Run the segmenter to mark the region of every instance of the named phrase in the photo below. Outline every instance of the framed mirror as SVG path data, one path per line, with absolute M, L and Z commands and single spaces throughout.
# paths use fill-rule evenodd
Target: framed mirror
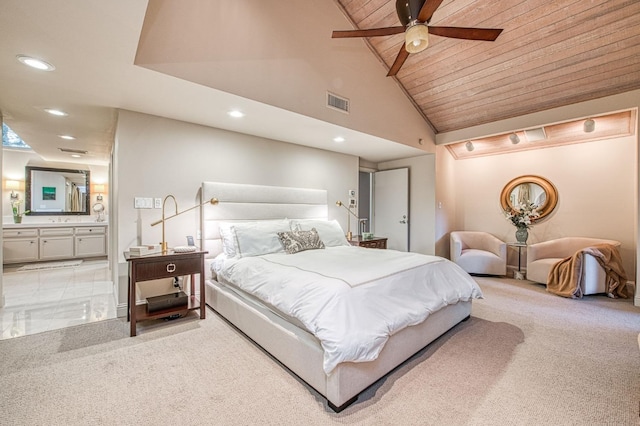
M 503 210 L 513 209 L 516 210 L 518 205 L 529 203 L 536 205 L 541 219 L 549 215 L 555 209 L 558 199 L 558 194 L 554 185 L 549 181 L 543 177 L 532 175 L 525 175 L 515 178 L 506 184 L 501 193 L 500 200 Z
M 30 211 L 27 215 L 90 215 L 90 172 L 86 170 L 80 170 L 25 166 L 25 209 Z

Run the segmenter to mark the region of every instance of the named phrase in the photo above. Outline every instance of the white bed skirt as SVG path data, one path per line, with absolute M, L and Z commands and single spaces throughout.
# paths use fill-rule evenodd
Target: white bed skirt
M 209 279 L 206 286 L 206 303 L 240 330 L 328 400 L 332 409 L 339 411 L 351 402 L 360 393 L 421 349 L 470 315 L 471 311 L 471 302 L 460 302 L 454 305 L 450 305 L 432 314 L 421 324 L 405 328 L 391 337 L 375 361 L 359 363 L 348 362 L 340 364 L 327 376 L 323 369 L 323 351 L 318 341 L 312 334 L 293 325 L 264 307 L 249 303 L 230 289 Z

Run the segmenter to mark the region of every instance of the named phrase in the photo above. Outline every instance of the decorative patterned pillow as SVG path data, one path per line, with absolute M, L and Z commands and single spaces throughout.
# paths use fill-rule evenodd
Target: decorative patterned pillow
M 286 253 L 290 254 L 294 254 L 302 251 L 314 249 L 324 249 L 325 246 L 314 227 L 309 231 L 300 231 L 278 232 L 278 237 L 284 247 Z

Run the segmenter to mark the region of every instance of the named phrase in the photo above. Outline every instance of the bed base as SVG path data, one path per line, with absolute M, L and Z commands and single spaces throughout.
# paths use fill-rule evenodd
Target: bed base
M 206 287 L 206 301 L 209 306 L 238 329 L 326 399 L 330 409 L 336 412 L 340 412 L 357 400 L 358 395 L 364 390 L 460 322 L 469 318 L 471 311 L 471 302 L 460 302 L 454 305 L 450 305 L 430 315 L 423 323 L 403 329 L 391 337 L 375 361 L 359 363 L 348 362 L 340 364 L 328 376 L 323 369 L 323 351 L 317 339 L 308 332 L 293 325 L 264 307 L 249 303 L 228 288 L 214 281 L 208 281 Z

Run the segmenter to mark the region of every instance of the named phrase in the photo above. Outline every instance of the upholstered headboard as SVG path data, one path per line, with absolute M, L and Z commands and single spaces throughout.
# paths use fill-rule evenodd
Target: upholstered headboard
M 328 219 L 327 190 L 297 188 L 211 182 L 202 182 L 202 200 L 217 198 L 219 203 L 213 206 L 209 204 L 203 205 L 201 209 L 201 236 L 200 245 L 202 249 L 208 251 L 206 258 L 211 259 L 217 256 L 222 250 L 222 245 L 218 223 L 222 221 L 227 222 L 243 222 L 250 221 L 287 218 L 292 219 Z

